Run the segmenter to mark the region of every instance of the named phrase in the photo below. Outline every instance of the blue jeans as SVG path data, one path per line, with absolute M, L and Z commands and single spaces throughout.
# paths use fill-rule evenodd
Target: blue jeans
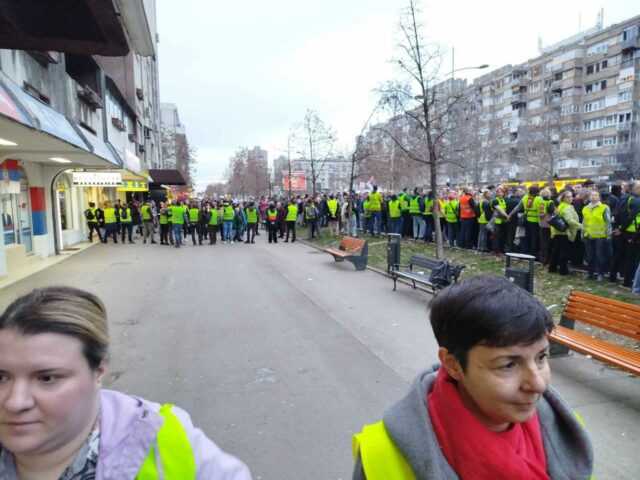
M 413 222 L 413 239 L 422 239 L 424 235 L 426 226 L 425 220 L 421 214 L 412 214 Z
M 608 241 L 604 238 L 591 238 L 587 237 L 583 239 L 587 256 L 588 268 L 587 270 L 589 275 L 597 274 L 598 275 L 603 275 L 609 263 L 612 251 L 611 246 L 611 241 Z
M 374 224 L 375 222 L 376 232 L 377 230 L 377 235 L 381 235 L 382 213 L 381 211 L 373 211 L 371 212 L 371 216 L 369 219 L 369 227 L 370 233 L 373 237 L 374 233 Z
M 427 215 L 429 216 L 424 216 L 425 225 L 425 229 L 424 240 L 427 241 L 432 241 L 433 239 L 433 233 L 434 229 L 433 220 L 433 216 L 431 215 Z
M 222 237 L 222 241 L 230 241 L 232 240 L 233 228 L 233 221 L 228 221 L 228 220 L 222 222 L 223 230 Z
M 181 224 L 173 224 L 172 226 L 173 230 L 175 246 L 178 247 L 182 244 L 182 231 L 183 225 Z
M 636 294 L 640 294 L 640 264 L 636 270 L 635 277 L 632 288 L 632 293 Z
M 457 222 L 447 222 L 447 235 L 450 247 L 454 247 L 457 239 L 458 238 L 459 226 Z

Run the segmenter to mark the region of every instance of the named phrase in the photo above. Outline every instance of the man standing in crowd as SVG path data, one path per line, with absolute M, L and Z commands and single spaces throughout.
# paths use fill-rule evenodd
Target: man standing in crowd
M 132 212 L 128 205 L 121 206 L 119 211 L 120 221 L 121 236 L 121 240 L 124 245 L 125 241 L 125 236 L 128 236 L 128 240 L 130 244 L 133 244 L 134 242 L 132 238 L 133 226 Z
M 88 234 L 88 238 L 89 242 L 92 242 L 93 234 L 94 229 L 99 239 L 102 243 L 102 237 L 100 232 L 99 223 L 99 215 L 102 213 L 100 209 L 97 209 L 94 202 L 89 202 L 89 208 L 85 210 L 84 215 L 87 220 L 87 225 L 89 230 Z
M 634 181 L 629 185 L 630 193 L 628 197 L 622 201 L 617 213 L 617 217 L 621 217 L 619 225 L 621 240 L 622 251 L 621 253 L 624 277 L 623 286 L 630 288 L 632 287 L 636 270 L 638 267 L 640 251 L 640 181 Z
M 475 201 L 473 197 L 474 192 L 472 187 L 465 187 L 459 203 L 460 215 L 460 221 L 461 225 L 460 234 L 459 246 L 466 249 L 471 249 L 473 246 L 473 232 L 475 228 L 476 221 L 475 208 Z
M 337 236 L 339 233 L 339 206 L 338 202 L 332 193 L 326 203 L 328 212 L 328 227 L 330 236 Z
M 378 187 L 373 185 L 373 192 L 369 194 L 369 207 L 371 215 L 370 220 L 370 235 L 374 237 L 374 222 L 376 227 L 377 236 L 379 237 L 381 233 L 382 221 L 382 207 L 381 207 L 383 200 L 382 195 L 378 191 Z
M 254 243 L 256 228 L 258 221 L 259 213 L 255 206 L 254 202 L 250 201 L 246 209 L 247 231 L 247 238 L 245 244 Z
M 424 236 L 425 224 L 422 213 L 424 210 L 424 199 L 422 195 L 422 190 L 418 187 L 416 187 L 409 203 L 409 212 L 412 218 L 413 232 L 413 239 L 416 240 L 420 239 Z
M 152 244 L 158 243 L 154 239 L 154 221 L 151 208 L 151 200 L 148 199 L 145 203 L 140 210 L 143 224 L 144 234 L 144 238 L 143 243 L 146 244 L 147 242 L 147 238 L 150 237 Z
M 192 202 L 188 211 L 189 221 L 189 230 L 192 238 L 192 242 L 195 247 L 196 243 L 196 236 L 197 234 L 199 244 L 201 247 L 202 243 L 202 233 L 199 228 L 199 221 L 200 211 L 197 204 L 194 202 Z
M 396 195 L 393 191 L 387 205 L 388 206 L 389 228 L 389 233 L 397 234 L 401 234 L 402 230 L 402 217 L 401 202 Z
M 270 203 L 267 210 L 266 214 L 266 218 L 268 234 L 268 243 L 277 243 L 277 219 L 278 213 L 274 203 Z
M 308 231 L 308 240 L 312 240 L 314 238 L 314 234 L 317 230 L 318 220 L 318 212 L 317 208 L 310 197 L 309 197 L 306 204 L 304 208 L 304 216 Z M 318 237 L 320 237 L 319 230 L 318 233 Z
M 112 236 L 114 243 L 117 244 L 118 214 L 117 210 L 112 206 L 111 202 L 108 201 L 104 203 L 103 215 L 104 221 L 105 233 L 103 239 L 103 243 L 107 243 L 108 238 Z
M 286 238 L 284 241 L 285 243 L 289 242 L 289 237 L 291 233 L 292 239 L 293 244 L 296 240 L 296 220 L 298 213 L 298 208 L 292 199 L 287 206 L 286 225 Z

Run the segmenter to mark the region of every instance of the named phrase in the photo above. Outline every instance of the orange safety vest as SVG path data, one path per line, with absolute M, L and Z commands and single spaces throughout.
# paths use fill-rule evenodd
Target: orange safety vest
M 465 218 L 475 218 L 475 214 L 472 207 L 470 206 L 469 201 L 473 196 L 466 194 L 461 196 L 459 204 L 460 208 L 460 218 L 464 219 Z
M 277 220 L 277 210 L 273 211 L 272 210 L 268 210 L 267 214 L 270 221 L 273 222 Z

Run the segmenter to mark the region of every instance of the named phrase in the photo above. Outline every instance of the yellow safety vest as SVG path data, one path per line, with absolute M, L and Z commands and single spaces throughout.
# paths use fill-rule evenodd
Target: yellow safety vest
M 448 223 L 458 223 L 458 202 L 455 200 L 451 200 L 445 203 L 444 208 L 445 218 Z
M 167 208 L 160 210 L 159 219 L 159 224 L 162 225 L 167 225 L 169 221 L 168 218 Z
M 382 195 L 378 192 L 374 192 L 376 193 L 371 193 L 369 196 L 370 205 L 370 209 L 372 212 L 375 211 L 381 211 L 381 209 Z
M 420 213 L 419 206 L 419 198 L 420 198 L 417 194 L 416 196 L 411 198 L 409 205 L 409 212 L 412 214 L 418 214 Z
M 103 212 L 104 216 L 104 223 L 107 224 L 112 224 L 117 223 L 116 212 L 115 208 L 111 207 L 109 208 L 105 208 Z
M 364 218 L 370 218 L 371 216 L 370 201 L 366 201 L 364 202 L 363 203 L 363 214 Z
M 505 199 L 500 197 L 496 197 L 495 199 L 498 203 L 499 207 L 506 213 L 506 209 L 507 209 L 506 205 L 506 201 Z M 500 225 L 504 223 L 505 219 L 502 218 L 499 214 L 495 214 L 494 216 L 496 225 Z
M 298 210 L 297 206 L 292 204 L 289 204 L 287 208 L 287 212 L 286 221 L 289 222 L 295 222 L 297 218 Z
M 131 211 L 130 208 L 122 208 L 120 212 L 120 219 L 121 223 L 132 223 Z
M 196 479 L 196 466 L 193 451 L 188 437 L 178 418 L 170 410 L 173 405 L 165 404 L 160 409 L 159 414 L 164 418 L 164 422 L 158 431 L 156 439 L 135 479 L 138 480 L 174 479 L 189 480 Z M 156 456 L 156 448 L 160 453 Z
M 225 206 L 223 212 L 223 221 L 232 221 L 234 217 L 234 211 L 233 207 L 229 206 Z
M 208 224 L 212 226 L 217 226 L 218 224 L 218 211 L 214 209 L 212 209 L 210 213 L 211 213 L 211 216 L 209 220 Z
M 152 214 L 150 206 L 145 204 L 141 208 L 141 212 L 143 221 L 151 221 L 152 219 Z
M 352 444 L 354 460 L 360 452 L 363 469 L 367 480 L 415 480 L 415 476 L 411 468 L 389 435 L 384 423 L 381 421 L 375 424 L 364 426 L 362 432 L 353 436 Z
M 481 224 L 487 224 L 488 222 L 486 215 L 487 210 L 490 208 L 488 201 L 484 200 L 480 200 L 479 203 L 479 207 L 480 215 L 478 219 L 478 223 Z M 484 208 L 483 205 L 487 205 Z
M 400 208 L 401 203 L 400 200 L 390 200 L 388 203 L 389 213 L 389 217 L 392 218 L 400 218 L 401 216 L 401 206 Z
M 199 217 L 199 209 L 195 208 L 191 208 L 190 210 L 189 208 L 189 218 L 191 223 L 194 223 L 198 221 Z
M 338 204 L 337 200 L 333 199 L 331 199 L 327 201 L 327 205 L 329 210 L 332 217 L 335 216 L 336 213 L 338 209 Z
M 181 206 L 175 205 L 171 206 L 170 205 L 168 212 L 169 212 L 171 216 L 171 220 L 173 225 L 180 225 L 184 224 L 184 210 Z
M 400 203 L 400 205 L 402 212 L 410 210 L 409 209 L 409 202 L 407 199 L 407 195 L 402 195 L 399 197 Z
M 640 224 L 640 213 L 638 213 L 636 217 L 630 224 L 625 231 L 633 233 L 636 232 L 637 229 Z M 633 200 L 636 197 L 630 196 L 626 203 L 627 212 L 630 214 L 630 204 Z
M 584 207 L 582 212 L 584 221 L 584 237 L 595 238 L 606 238 L 607 231 L 607 226 L 604 218 L 604 214 L 608 207 L 606 204 L 601 204 L 592 209 L 587 206 Z
M 428 216 L 434 215 L 433 214 L 433 210 L 434 200 L 432 199 L 426 199 L 425 201 L 425 205 L 423 215 Z
M 526 220 L 531 223 L 539 223 L 540 214 L 539 211 L 539 206 L 542 199 L 540 196 L 534 196 L 530 206 L 526 207 L 531 197 L 527 193 L 522 200 L 523 206 L 526 216 Z
M 247 223 L 250 224 L 256 224 L 258 220 L 258 218 L 257 209 L 253 208 L 248 208 L 246 209 Z

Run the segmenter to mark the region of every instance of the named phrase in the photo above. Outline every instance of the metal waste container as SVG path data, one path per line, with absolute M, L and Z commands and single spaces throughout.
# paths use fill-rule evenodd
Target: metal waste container
M 534 267 L 535 257 L 531 255 L 515 253 L 506 253 L 506 257 L 505 274 L 508 279 L 517 285 L 531 293 L 533 293 L 534 281 Z M 512 267 L 512 260 L 519 263 L 521 267 L 517 268 L 515 264 Z M 528 262 L 528 265 L 523 265 Z
M 388 272 L 390 272 L 394 264 L 400 264 L 401 255 L 401 235 L 397 234 L 389 233 L 388 237 L 387 256 Z

